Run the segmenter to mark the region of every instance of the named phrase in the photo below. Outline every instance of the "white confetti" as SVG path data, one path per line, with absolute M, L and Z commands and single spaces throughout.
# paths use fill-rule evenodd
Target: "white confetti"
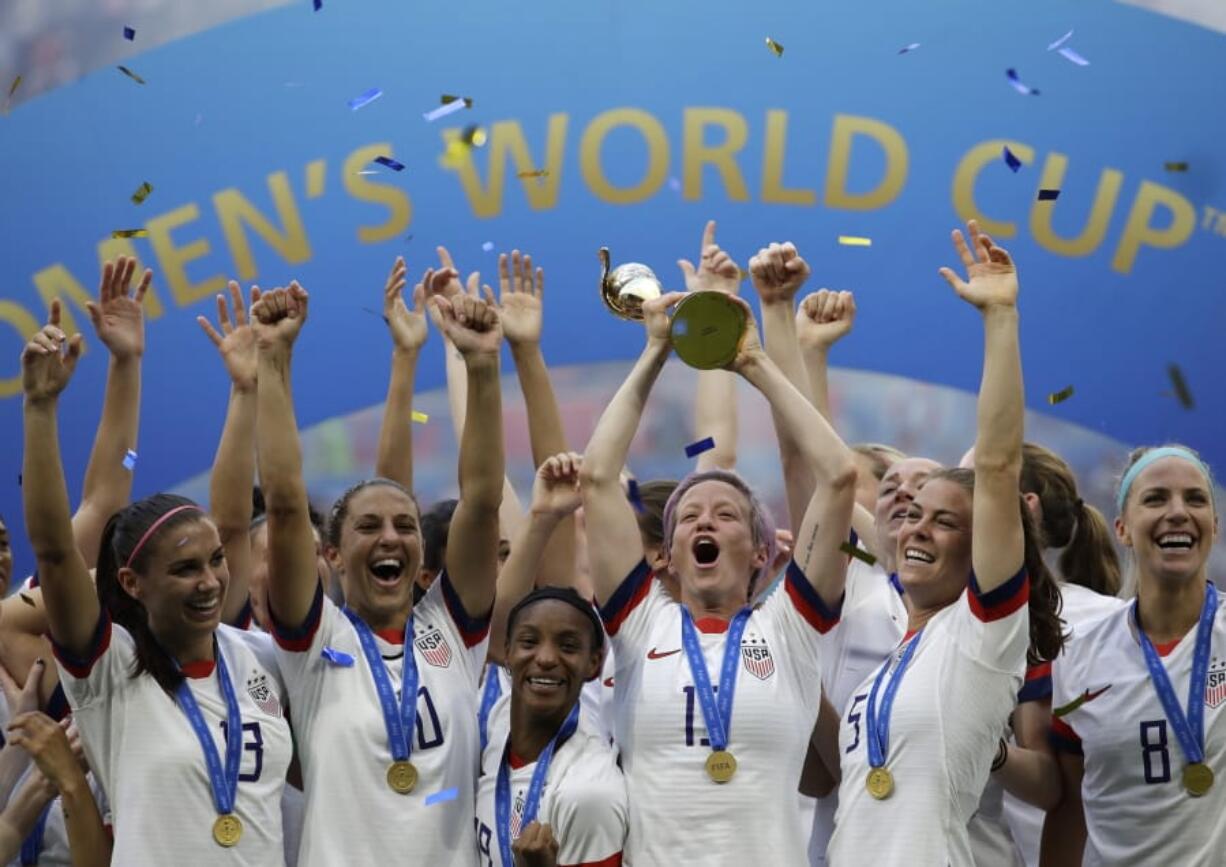
M 429 112 L 423 113 L 423 118 L 429 123 L 441 118 L 465 109 L 466 105 L 463 99 L 456 99 L 437 108 Z

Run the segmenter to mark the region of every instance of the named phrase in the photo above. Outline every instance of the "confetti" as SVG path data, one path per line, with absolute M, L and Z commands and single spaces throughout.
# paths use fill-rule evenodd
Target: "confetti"
M 1080 66 L 1086 66 L 1090 65 L 1090 61 L 1082 56 L 1070 47 L 1062 47 L 1058 53 L 1074 64 Z
M 1005 162 L 1013 173 L 1018 172 L 1022 166 L 1022 162 L 1007 146 L 1003 146 L 1002 155 Z
M 1071 30 L 1054 42 L 1049 45 L 1047 51 L 1053 51 L 1059 49 L 1073 36 L 1074 32 L 1075 31 Z
M 1194 408 L 1194 401 L 1189 388 L 1182 372 L 1178 365 L 1174 364 L 1168 365 L 1168 374 L 1175 392 L 1176 397 L 1184 408 L 1189 410 Z
M 389 320 L 386 316 L 371 308 L 367 307 L 362 307 L 361 309 L 371 314 L 372 315 L 382 319 L 385 324 L 390 324 Z
M 313 0 L 313 11 L 318 12 L 322 7 L 322 0 Z
M 139 237 L 146 237 L 149 232 L 145 229 L 125 229 L 121 230 L 114 230 L 111 234 L 112 239 Z
M 464 97 L 448 94 L 443 94 L 440 98 L 440 102 L 442 105 L 446 105 L 456 101 L 462 101 L 465 108 L 472 108 L 473 102 L 472 98 L 468 97 Z
M 124 468 L 130 471 L 134 470 L 138 456 L 134 450 L 128 449 L 123 459 L 122 464 Z
M 117 68 L 120 72 L 127 76 L 139 84 L 145 85 L 146 81 L 127 67 L 122 65 L 117 66 Z
M 22 81 L 22 75 L 17 75 L 14 80 L 8 92 L 8 98 L 12 98 L 15 93 L 20 85 Z
M 458 788 L 453 787 L 449 789 L 439 791 L 426 797 L 425 802 L 425 806 L 448 802 L 458 798 Z
M 905 54 L 917 49 L 922 45 L 919 43 L 912 43 L 900 49 L 898 52 L 899 55 Z
M 361 170 L 356 173 L 357 175 L 362 176 L 370 176 L 380 174 L 376 171 L 372 170 Z
M 1058 199 L 1060 192 L 1058 189 L 1039 189 L 1037 199 L 1039 201 L 1053 201 Z
M 466 127 L 462 132 L 460 137 L 460 141 L 469 146 L 479 148 L 485 146 L 487 139 L 487 132 L 477 124 L 473 124 Z
M 458 99 L 445 103 L 441 106 L 428 112 L 423 113 L 423 118 L 428 122 L 432 122 L 446 116 L 463 110 L 467 107 L 464 101 Z
M 641 513 L 645 512 L 645 506 L 643 502 L 637 481 L 632 478 L 628 480 L 628 486 L 627 495 L 630 502 L 636 512 Z
M 387 156 L 379 156 L 374 158 L 374 162 L 378 163 L 391 169 L 397 172 L 404 171 L 405 165 Z
M 1074 393 L 1074 387 L 1071 385 L 1059 391 L 1051 393 L 1047 396 L 1048 405 L 1056 405 L 1070 398 Z
M 358 96 L 348 101 L 348 106 L 352 111 L 356 111 L 368 105 L 379 98 L 383 95 L 383 91 L 378 88 L 371 88 Z
M 146 200 L 153 190 L 152 185 L 147 182 L 143 182 L 137 190 L 131 195 L 131 201 L 137 205 L 141 204 Z
M 1164 170 L 1170 172 L 1187 172 L 1189 167 L 1188 162 L 1164 162 Z
M 1020 93 L 1024 95 L 1039 95 L 1040 91 L 1023 83 L 1015 69 L 1010 68 L 1005 72 L 1011 86 Z
M 492 241 L 487 241 L 482 244 L 482 248 L 484 252 L 489 252 L 493 251 L 495 246 Z
M 685 453 L 688 458 L 693 458 L 707 451 L 714 449 L 715 445 L 713 437 L 708 437 L 685 446 Z
M 341 667 L 352 667 L 355 661 L 352 655 L 325 645 L 321 651 L 321 657 L 331 663 Z
M 37 603 L 29 596 L 24 592 L 19 594 L 22 601 L 31 606 L 32 607 L 37 607 Z
M 411 420 L 414 422 L 424 424 L 428 422 L 429 418 L 428 414 L 415 410 L 411 412 Z
M 776 57 L 781 58 L 784 52 L 784 47 L 768 36 L 765 40 L 765 42 L 768 48 Z
M 680 192 L 682 188 L 682 184 L 680 180 L 675 177 L 671 177 L 668 182 L 670 189 L 676 192 Z
M 536 170 L 534 171 L 526 171 L 517 173 L 517 177 L 522 179 L 527 178 L 543 178 L 549 176 L 549 170 Z
M 857 236 L 850 236 L 840 235 L 838 238 L 838 244 L 846 246 L 862 246 L 866 247 L 871 246 L 872 242 L 870 238 Z
M 136 32 L 135 29 L 129 26 L 125 26 L 123 29 L 123 35 L 126 40 L 130 41 L 134 41 Z
M 845 542 L 840 545 L 840 551 L 850 557 L 860 560 L 870 566 L 875 565 L 877 558 L 873 555 L 850 542 Z

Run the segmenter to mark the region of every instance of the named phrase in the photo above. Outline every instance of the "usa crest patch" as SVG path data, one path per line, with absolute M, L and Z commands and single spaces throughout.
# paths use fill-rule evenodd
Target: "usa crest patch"
M 1205 693 L 1205 705 L 1210 708 L 1216 708 L 1226 700 L 1226 658 L 1219 660 L 1215 660 L 1208 672 Z
M 452 658 L 452 652 L 446 639 L 438 629 L 431 629 L 415 639 L 415 646 L 427 663 L 433 666 L 443 668 L 448 667 Z
M 265 713 L 271 716 L 280 717 L 282 713 L 279 701 L 269 685 L 267 675 L 261 672 L 253 671 L 246 683 L 247 692 L 255 704 Z
M 743 664 L 746 671 L 760 680 L 766 680 L 775 673 L 775 664 L 771 652 L 764 639 L 750 638 L 742 642 L 741 648 Z

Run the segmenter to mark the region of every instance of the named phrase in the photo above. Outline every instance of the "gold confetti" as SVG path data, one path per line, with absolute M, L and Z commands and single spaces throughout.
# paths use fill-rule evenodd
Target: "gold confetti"
M 446 105 L 461 99 L 464 102 L 465 108 L 471 109 L 473 104 L 472 98 L 468 97 L 464 97 L 448 94 L 443 94 L 441 97 L 441 104 Z
M 478 125 L 474 124 L 465 128 L 461 134 L 460 141 L 469 146 L 479 148 L 484 146 L 487 140 L 487 134 L 485 130 Z
M 114 230 L 111 234 L 112 239 L 139 237 L 146 237 L 148 233 L 147 229 L 126 229 L 122 230 Z
M 536 170 L 532 171 L 519 172 L 517 175 L 518 178 L 541 178 L 549 176 L 549 170 Z
M 848 246 L 871 246 L 872 242 L 870 238 L 866 237 L 840 235 L 838 238 L 838 244 Z
M 768 36 L 765 40 L 767 46 L 771 52 L 775 54 L 775 56 L 781 58 L 784 52 L 784 47 Z
M 1050 405 L 1055 405 L 1068 399 L 1074 394 L 1074 387 L 1071 385 L 1063 389 L 1049 394 L 1047 400 Z
M 148 197 L 153 190 L 152 185 L 147 182 L 143 182 L 130 198 L 133 203 L 138 205 L 143 203 Z
M 411 414 L 411 420 L 414 422 L 424 424 L 428 422 L 429 416 L 425 413 L 414 410 Z
M 145 80 L 128 68 L 122 65 L 118 65 L 118 70 L 135 81 L 139 84 L 144 85 L 146 84 Z
M 1194 408 L 1194 401 L 1187 383 L 1179 366 L 1171 363 L 1168 367 L 1168 374 L 1175 392 L 1175 396 L 1183 407 L 1190 410 Z
M 16 92 L 22 81 L 22 75 L 17 75 L 9 89 L 7 97 L 11 99 L 15 92 Z
M 1164 162 L 1164 169 L 1169 172 L 1188 172 L 1188 162 L 1179 161 L 1177 162 Z
M 850 557 L 860 560 L 870 566 L 874 565 L 877 561 L 876 557 L 870 553 L 849 542 L 844 542 L 840 547 L 840 551 Z

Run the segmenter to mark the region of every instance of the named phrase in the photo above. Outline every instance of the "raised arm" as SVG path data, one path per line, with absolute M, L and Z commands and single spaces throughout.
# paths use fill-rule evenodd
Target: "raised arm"
M 60 301 L 53 300 L 48 323 L 29 340 L 21 356 L 24 407 L 23 504 L 27 531 L 33 548 L 52 639 L 72 653 L 86 653 L 100 616 L 100 607 L 87 566 L 75 542 L 58 438 L 58 400 L 77 366 L 84 344 L 80 333 L 69 340 L 60 328 Z
M 589 568 L 597 601 L 604 605 L 643 557 L 642 539 L 633 510 L 622 489 L 620 476 L 633 438 L 638 428 L 647 399 L 671 351 L 668 310 L 685 296 L 675 291 L 645 302 L 643 308 L 647 340 L 643 351 L 633 368 L 600 417 L 584 454 L 581 475 L 581 490 L 587 525 L 600 531 L 587 533 Z
M 302 475 L 302 457 L 291 393 L 292 347 L 307 316 L 308 295 L 295 281 L 288 289 L 276 289 L 261 296 L 251 311 L 258 349 L 258 370 L 257 451 L 260 477 L 268 514 L 269 605 L 276 622 L 290 629 L 301 627 L 308 617 L 319 583 L 307 491 Z
M 1024 532 L 1018 501 L 1022 459 L 1024 403 L 1016 301 L 1019 287 L 1016 270 L 1009 254 L 980 232 L 974 219 L 967 224 L 972 243 L 970 249 L 959 230 L 952 232 L 953 243 L 967 272 L 967 282 L 948 268 L 940 268 L 940 273 L 960 297 L 980 310 L 984 325 L 984 363 L 978 402 L 973 510 L 972 563 L 981 592 L 988 593 L 1015 575 L 1024 563 Z
M 210 477 L 210 512 L 218 528 L 230 577 L 222 615 L 222 622 L 236 625 L 249 603 L 249 581 L 253 565 L 250 532 L 253 508 L 251 494 L 255 478 L 258 356 L 254 331 L 248 322 L 238 282 L 230 281 L 228 286 L 233 312 L 223 294 L 216 297 L 220 332 L 203 316 L 196 317 L 198 324 L 217 349 L 232 383 L 225 421 Z M 259 287 L 251 287 L 250 303 L 252 307 L 260 300 Z
M 796 533 L 794 559 L 826 605 L 835 610 L 841 604 L 846 574 L 847 556 L 840 547 L 849 540 L 857 472 L 853 454 L 802 393 L 796 389 L 760 346 L 756 324 L 748 304 L 739 298 L 746 315 L 746 330 L 732 367 L 762 393 L 769 403 L 781 436 L 790 437 L 797 445 L 801 459 L 817 482 Z
M 562 453 L 546 459 L 537 470 L 529 515 L 512 542 L 509 556 L 498 576 L 496 597 L 491 621 L 489 655 L 498 662 L 504 659 L 506 622 L 511 609 L 537 585 L 543 559 L 546 555 L 552 538 L 556 538 L 559 527 L 574 515 L 581 502 L 578 480 L 583 457 L 575 453 Z
M 483 616 L 492 608 L 498 564 L 499 526 L 498 518 L 505 474 L 505 460 L 503 443 L 499 352 L 502 338 L 501 324 L 495 306 L 465 294 L 450 299 L 437 294 L 431 300 L 431 313 L 437 327 L 463 355 L 468 385 L 466 418 L 460 445 L 459 468 L 460 498 L 451 522 L 446 555 L 447 573 L 468 615 Z
M 119 257 L 116 261 L 105 263 L 100 281 L 98 301 L 87 302 L 87 311 L 100 342 L 107 347 L 110 355 L 102 413 L 85 474 L 81 501 L 72 519 L 74 537 L 86 564 L 96 564 L 103 530 L 110 517 L 129 503 L 134 473 L 123 464 L 127 449 L 136 450 L 140 407 L 141 364 L 144 348 L 143 300 L 152 279 L 152 271 L 145 270 L 133 295 L 129 293 L 136 262 L 135 258 Z
M 711 437 L 715 447 L 700 454 L 696 466 L 698 473 L 713 469 L 733 470 L 736 466 L 738 429 L 736 378 L 731 372 L 722 370 L 700 370 L 698 376 L 694 406 L 694 431 L 696 439 Z M 687 291 L 718 291 L 733 295 L 738 295 L 741 278 L 740 268 L 727 252 L 721 249 L 715 241 L 716 222 L 710 219 L 705 225 L 700 250 L 699 264 L 697 268 L 688 260 L 679 260 Z
M 420 350 L 428 336 L 424 309 L 425 285 L 418 283 L 413 292 L 413 310 L 408 309 L 403 297 L 406 267 L 403 257 L 397 257 L 385 285 L 383 296 L 383 314 L 393 341 L 392 359 L 388 390 L 380 432 L 376 462 L 376 475 L 396 481 L 408 490 L 413 491 L 412 434 L 412 419 L 415 373 Z M 446 280 L 444 272 L 438 272 Z
M 527 411 L 529 434 L 534 466 L 539 469 L 547 459 L 568 449 L 560 411 L 541 348 L 543 317 L 544 274 L 541 268 L 533 270 L 531 257 L 514 250 L 509 258 L 504 254 L 499 257 L 499 311 L 505 338 L 510 347 Z M 576 576 L 576 537 L 574 517 L 569 513 L 561 518 L 542 555 L 534 559 L 538 580 L 541 585 L 572 586 Z M 523 532 L 522 522 L 516 536 Z M 495 632 L 493 640 L 502 640 Z

